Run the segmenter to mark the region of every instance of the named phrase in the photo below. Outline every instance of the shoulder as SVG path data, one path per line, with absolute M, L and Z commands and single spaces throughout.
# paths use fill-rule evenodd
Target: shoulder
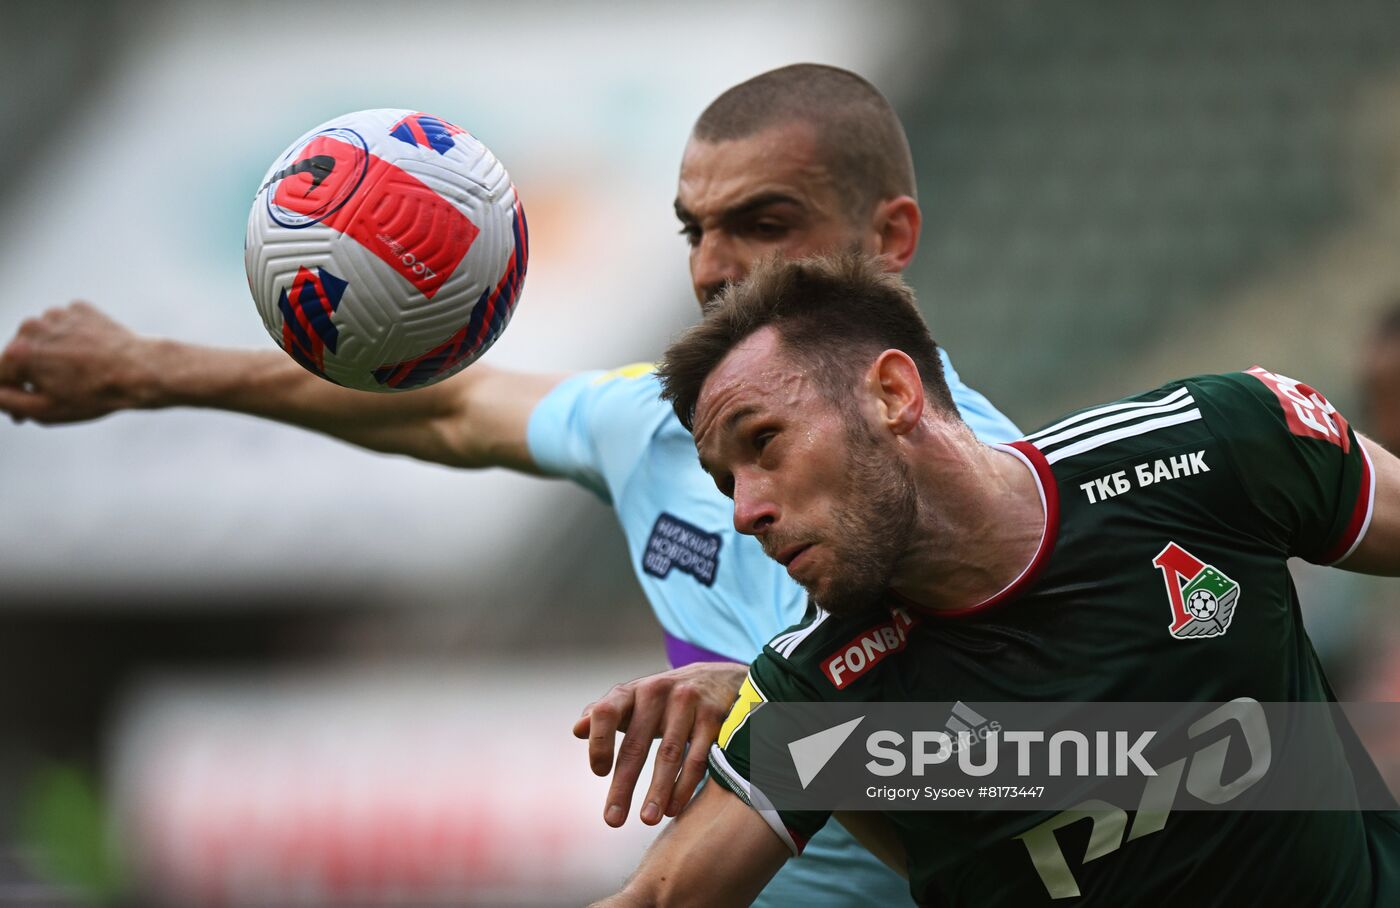
M 1252 437 L 1310 436 L 1338 444 L 1347 436 L 1347 424 L 1325 398 L 1307 385 L 1257 366 L 1241 372 L 1199 375 L 1171 382 L 1149 391 L 1071 413 L 1023 438 L 1040 451 L 1050 464 L 1065 463 L 1058 469 L 1074 472 L 1099 469 L 1122 458 L 1218 436 L 1240 439 Z
M 563 380 L 552 389 L 546 399 L 555 403 L 564 402 L 574 404 L 612 397 L 631 397 L 645 401 L 652 401 L 661 406 L 666 406 L 660 397 L 660 383 L 655 374 L 655 363 L 639 362 L 609 370 L 596 369 L 576 373 Z
M 562 381 L 539 401 L 528 419 L 527 438 L 532 457 L 543 472 L 572 478 L 609 500 L 625 482 L 639 458 L 644 455 L 658 432 L 670 422 L 679 425 L 666 402 L 660 398 L 660 387 L 650 364 L 642 363 L 611 370 L 580 373 Z
M 1236 432 L 1253 428 L 1300 438 L 1310 438 L 1347 448 L 1348 422 L 1319 391 L 1300 381 L 1257 365 L 1241 372 L 1218 375 L 1202 376 L 1195 380 L 1203 397 L 1222 423 Z
M 1025 436 L 1023 440 L 1038 450 L 1050 465 L 1056 465 L 1056 472 L 1076 473 L 1082 470 L 1096 470 L 1123 458 L 1197 439 L 1210 434 L 1201 407 L 1201 377 L 1172 382 L 1149 391 L 1100 405 L 1075 411 Z
M 767 699 L 860 699 L 875 669 L 888 657 L 903 650 L 916 620 L 901 608 L 885 613 L 870 612 L 855 616 L 837 617 L 814 606 L 804 621 L 772 639 L 755 663 L 755 679 L 760 688 L 766 683 L 775 688 Z

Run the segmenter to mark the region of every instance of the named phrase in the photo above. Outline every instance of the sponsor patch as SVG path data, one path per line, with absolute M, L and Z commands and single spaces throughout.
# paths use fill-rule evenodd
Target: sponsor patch
M 1245 371 L 1266 385 L 1280 401 L 1290 431 L 1297 436 L 1316 438 L 1335 444 L 1345 453 L 1349 452 L 1350 444 L 1347 421 L 1325 397 L 1311 387 L 1296 380 L 1273 373 L 1257 365 Z
M 843 689 L 869 671 L 886 657 L 903 649 L 907 643 L 907 632 L 916 623 L 903 609 L 897 609 L 892 612 L 891 619 L 873 627 L 860 634 L 839 648 L 822 663 L 822 670 L 829 681 L 838 689 Z
M 711 586 L 714 582 L 722 539 L 718 534 L 708 532 L 663 511 L 653 527 L 642 556 L 642 566 L 645 573 L 663 580 L 675 569 L 690 575 L 706 586 Z

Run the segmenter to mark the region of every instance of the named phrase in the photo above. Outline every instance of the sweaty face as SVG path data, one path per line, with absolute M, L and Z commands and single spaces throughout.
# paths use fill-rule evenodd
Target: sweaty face
M 915 532 L 917 508 L 913 482 L 906 465 L 866 422 L 858 406 L 840 407 L 828 400 L 810 374 L 778 348 L 777 333 L 766 327 L 738 345 L 708 378 L 696 407 L 695 438 L 702 462 L 720 490 L 733 499 L 735 529 L 758 538 L 768 555 L 781 563 L 824 609 L 836 614 L 849 614 L 877 606 Z
M 843 251 L 875 252 L 874 233 L 852 223 L 846 212 L 846 196 L 820 159 L 814 130 L 808 125 L 796 122 L 771 128 L 742 139 L 709 142 L 692 138 L 684 152 L 675 209 L 690 249 L 690 269 L 695 296 L 702 304 L 716 296 L 727 282 L 742 280 L 754 262 L 773 255 L 789 258 Z

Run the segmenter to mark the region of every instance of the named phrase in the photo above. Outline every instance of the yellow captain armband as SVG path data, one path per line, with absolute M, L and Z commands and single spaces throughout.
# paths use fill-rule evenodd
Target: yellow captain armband
M 736 700 L 720 730 L 718 737 L 719 748 L 723 749 L 727 747 L 732 737 L 747 720 L 754 707 L 767 700 L 754 684 L 751 675 L 745 677 Z
M 591 384 L 596 385 L 601 385 L 617 379 L 636 379 L 647 375 L 655 370 L 656 364 L 652 362 L 639 362 L 622 366 L 602 374 L 595 378 Z

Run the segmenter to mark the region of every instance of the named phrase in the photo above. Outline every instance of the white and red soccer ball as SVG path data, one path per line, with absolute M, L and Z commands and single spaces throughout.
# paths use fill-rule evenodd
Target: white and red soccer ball
M 285 351 L 307 369 L 342 386 L 373 391 L 405 390 L 430 384 L 460 371 L 484 352 L 506 328 L 523 284 L 529 252 L 525 215 L 506 169 L 480 141 L 445 120 L 412 110 L 382 109 L 350 113 L 322 124 L 298 139 L 272 164 L 254 200 L 247 227 L 244 257 L 249 284 L 266 329 Z

